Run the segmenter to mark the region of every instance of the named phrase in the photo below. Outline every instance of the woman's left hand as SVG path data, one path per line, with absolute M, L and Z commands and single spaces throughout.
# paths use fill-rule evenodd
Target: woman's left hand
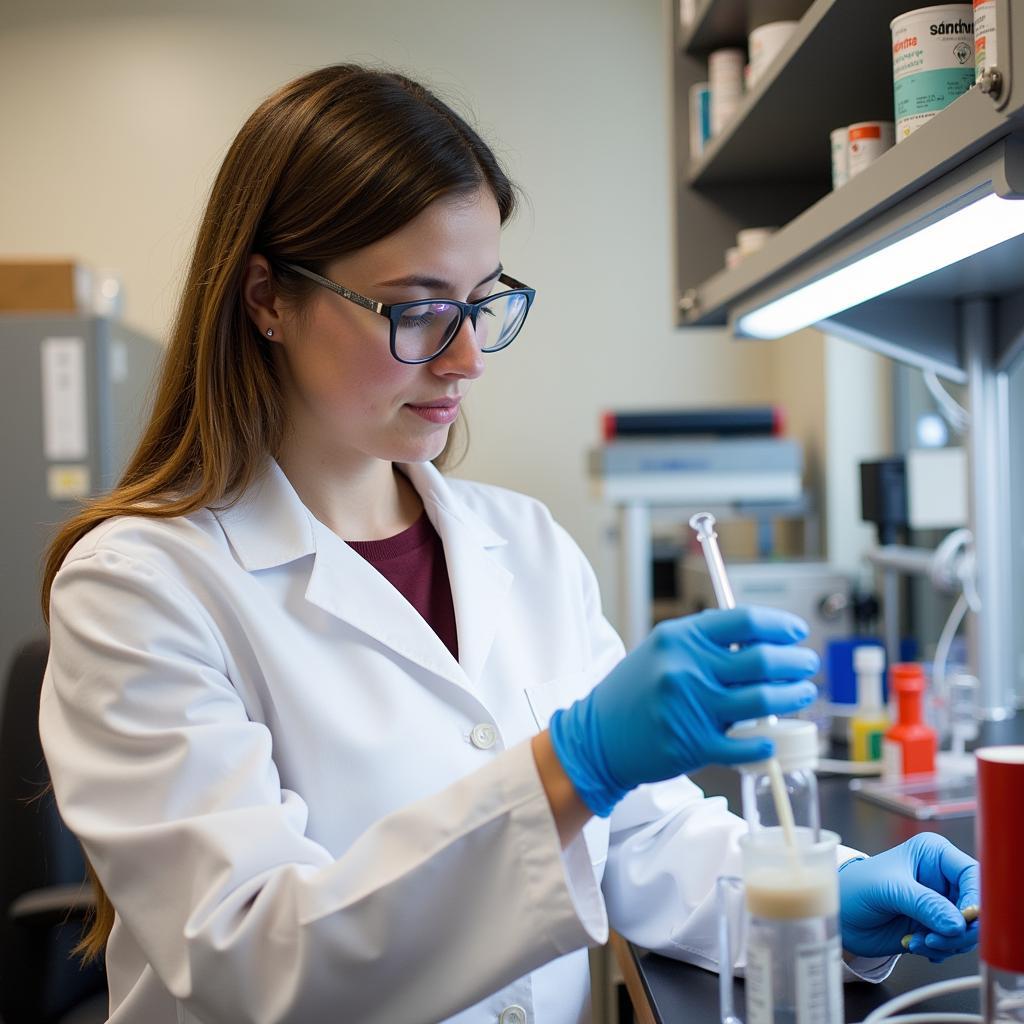
M 979 924 L 965 922 L 962 910 L 980 905 L 979 863 L 938 834 L 924 832 L 883 853 L 844 865 L 839 872 L 840 902 L 840 925 L 844 950 L 858 956 L 876 957 L 910 952 L 925 956 L 937 964 L 953 955 L 973 950 L 978 943 Z M 911 935 L 909 947 L 902 945 L 903 936 Z

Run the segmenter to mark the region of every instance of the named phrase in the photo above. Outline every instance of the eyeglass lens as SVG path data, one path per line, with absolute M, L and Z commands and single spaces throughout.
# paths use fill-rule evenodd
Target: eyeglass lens
M 415 361 L 425 360 L 436 354 L 450 341 L 458 327 L 460 312 L 458 307 L 450 303 L 434 301 L 410 306 L 402 311 L 395 330 L 395 343 L 396 353 L 400 359 Z M 519 292 L 488 299 L 478 312 L 475 335 L 478 347 L 485 352 L 497 351 L 510 343 L 521 328 L 528 309 L 527 297 Z

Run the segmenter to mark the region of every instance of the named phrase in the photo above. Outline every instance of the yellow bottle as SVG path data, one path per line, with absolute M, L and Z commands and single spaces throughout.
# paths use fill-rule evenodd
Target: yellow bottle
M 857 679 L 857 712 L 850 721 L 850 736 L 851 756 L 854 761 L 881 761 L 883 737 L 890 723 L 882 702 L 882 677 L 885 661 L 884 648 L 864 645 L 856 648 L 854 652 L 854 667 Z

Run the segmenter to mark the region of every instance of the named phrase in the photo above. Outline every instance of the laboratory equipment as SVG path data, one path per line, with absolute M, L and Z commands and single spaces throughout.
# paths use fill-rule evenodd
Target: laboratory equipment
M 973 754 L 966 751 L 966 743 L 977 738 L 979 730 L 975 709 L 979 684 L 975 677 L 965 674 L 956 674 L 945 680 L 948 699 L 947 713 L 951 738 L 951 750 L 937 752 L 936 759 L 938 772 L 944 776 L 959 775 L 973 775 L 976 770 L 976 760 Z
M 764 436 L 746 437 L 646 436 L 639 434 L 623 437 L 617 429 L 617 435 L 589 453 L 589 472 L 603 496 L 611 500 L 625 499 L 698 504 L 759 503 L 781 503 L 798 501 L 802 497 L 803 451 L 798 442 L 778 437 Z
M 602 416 L 602 435 L 605 442 L 642 437 L 650 438 L 687 437 L 701 439 L 706 445 L 709 438 L 726 438 L 779 437 L 783 434 L 784 420 L 783 410 L 776 406 L 745 406 L 741 407 L 682 408 L 606 411 Z M 789 441 L 783 450 L 791 454 L 800 450 Z
M 929 774 L 935 771 L 936 734 L 923 720 L 923 700 L 925 685 L 922 666 L 912 663 L 894 664 L 890 670 L 890 689 L 897 706 L 897 721 L 886 731 L 883 742 L 883 773 L 887 779 L 894 780 L 907 776 Z
M 978 794 L 977 843 L 983 903 L 980 942 L 982 1009 L 986 1023 L 1024 1022 L 1024 944 L 1021 940 L 1021 928 L 1024 921 L 1024 887 L 1021 876 L 1020 852 L 1024 847 L 1024 818 L 1020 796 L 1024 791 L 1024 745 L 980 748 L 976 751 Z
M 881 761 L 884 734 L 889 727 L 889 720 L 884 708 L 882 698 L 882 676 L 885 665 L 885 652 L 880 646 L 864 645 L 856 648 L 854 654 L 854 665 L 857 681 L 857 710 L 850 720 L 850 739 L 851 755 L 854 761 Z
M 808 635 L 803 645 L 813 648 L 825 664 L 830 642 L 848 637 L 854 632 L 856 603 L 853 598 L 854 582 L 853 577 L 825 561 L 800 559 L 773 560 L 755 561 L 731 560 L 729 566 L 730 587 L 738 604 L 756 604 L 784 609 L 800 616 L 808 624 Z M 681 587 L 686 613 L 714 606 L 715 597 L 703 559 L 698 554 L 689 554 L 682 559 Z
M 714 529 L 716 521 L 712 513 L 702 512 L 692 516 L 689 521 L 690 527 L 695 531 L 702 550 L 717 603 L 720 608 L 734 608 L 736 604 Z
M 163 349 L 157 341 L 106 317 L 11 313 L 0 316 L 0 346 L 4 361 L 0 384 L 0 434 L 7 440 L 0 450 L 0 472 L 4 496 L 4 530 L 0 546 L 0 667 L 3 671 L 15 652 L 26 640 L 46 635 L 39 604 L 40 570 L 43 554 L 56 526 L 77 511 L 79 501 L 113 486 L 137 440 L 146 413 L 148 393 Z
M 728 730 L 731 738 L 765 737 L 772 740 L 786 798 L 782 808 L 790 807 L 793 825 L 809 829 L 814 838 L 820 833 L 820 814 L 816 770 L 818 762 L 818 744 L 817 731 L 811 722 L 785 718 L 739 724 Z M 741 773 L 741 799 L 743 815 L 751 830 L 783 826 L 767 761 L 743 763 L 737 766 Z
M 736 604 L 714 529 L 716 519 L 710 512 L 700 512 L 690 517 L 689 524 L 696 533 L 704 554 L 717 602 L 721 608 L 734 608 Z M 788 796 L 786 783 L 777 757 L 761 762 L 775 808 L 775 817 L 780 824 L 790 847 L 795 851 L 795 838 L 793 812 Z M 774 715 L 754 721 L 746 735 L 770 735 L 770 730 L 777 729 L 777 720 Z M 801 723 L 806 727 L 815 728 L 812 723 Z M 815 789 L 815 806 L 817 801 Z
M 894 780 L 851 779 L 850 790 L 863 798 L 919 820 L 937 819 L 968 816 L 974 813 L 977 805 L 976 784 L 972 775 L 944 776 L 931 774 Z
M 733 1005 L 733 966 L 737 946 L 733 924 L 734 894 L 742 889 L 746 929 L 746 1016 L 750 1024 L 840 1024 L 844 1020 L 839 925 L 839 896 L 836 852 L 839 836 L 824 830 L 816 841 L 810 829 L 796 829 L 798 865 L 794 865 L 794 851 L 779 828 L 769 828 L 741 835 L 742 880 L 727 876 L 718 880 L 720 1003 L 722 1024 L 741 1024 Z

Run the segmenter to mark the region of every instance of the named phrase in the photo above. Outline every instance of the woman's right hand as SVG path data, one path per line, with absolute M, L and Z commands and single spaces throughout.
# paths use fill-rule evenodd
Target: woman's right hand
M 660 623 L 637 649 L 628 655 L 587 696 L 551 716 L 550 731 L 555 753 L 582 799 L 593 812 L 605 817 L 622 797 L 635 786 L 678 776 L 712 763 L 729 764 L 766 759 L 773 751 L 769 739 L 729 739 L 724 732 L 736 721 L 792 712 L 810 704 L 817 697 L 817 687 L 807 679 L 818 671 L 820 660 L 812 650 L 796 645 L 808 636 L 805 622 L 788 612 L 760 606 L 711 611 Z

